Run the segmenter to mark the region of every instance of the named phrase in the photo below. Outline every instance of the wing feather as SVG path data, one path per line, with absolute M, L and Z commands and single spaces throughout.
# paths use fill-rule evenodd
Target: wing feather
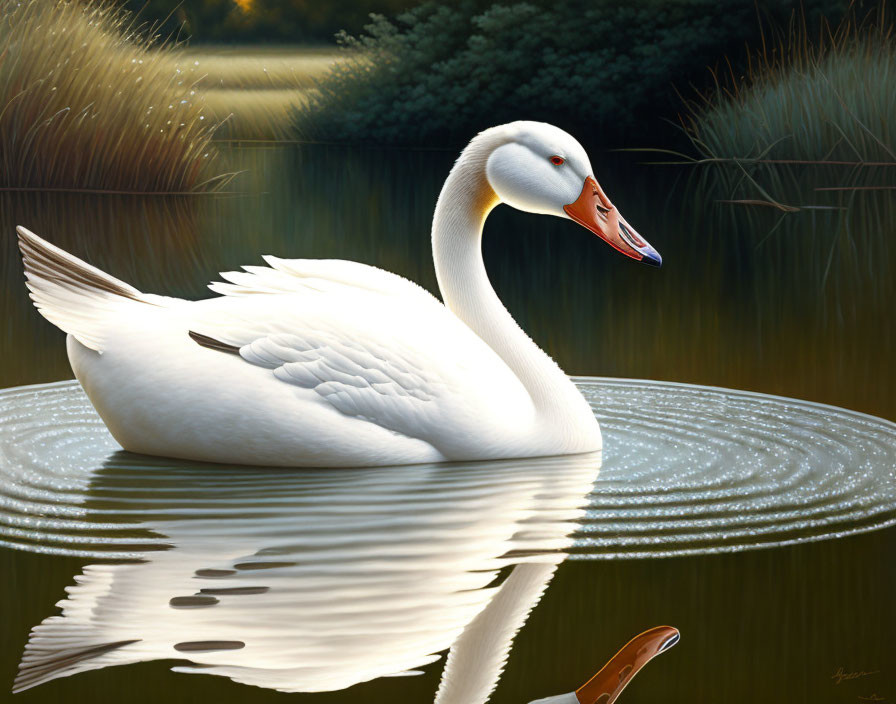
M 209 288 L 222 295 L 235 296 L 269 293 L 329 292 L 343 287 L 387 295 L 400 296 L 422 296 L 437 302 L 425 289 L 400 276 L 372 266 L 344 260 L 281 259 L 268 254 L 262 257 L 269 267 L 244 266 L 242 271 L 223 272 L 219 275 L 226 281 L 210 283 Z
M 515 423 L 532 410 L 530 398 L 514 375 L 488 346 L 429 293 L 401 277 L 362 264 L 332 260 L 283 260 L 265 257 L 271 267 L 246 267 L 246 271 L 221 274 L 227 282 L 212 285 L 225 296 L 204 302 L 189 329 L 195 334 L 216 340 L 225 349 L 234 346 L 245 362 L 271 371 L 277 380 L 314 392 L 317 398 L 345 415 L 367 420 L 397 433 L 429 441 L 446 435 L 444 428 L 449 427 L 456 442 L 463 444 L 466 438 L 482 437 L 484 423 Z

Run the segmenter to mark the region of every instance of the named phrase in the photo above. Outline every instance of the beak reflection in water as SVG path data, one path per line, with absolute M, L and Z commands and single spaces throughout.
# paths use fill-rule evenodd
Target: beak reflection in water
M 129 524 L 146 546 L 140 562 L 88 564 L 60 603 L 61 615 L 49 616 L 31 632 L 14 686 L 16 692 L 80 672 L 144 661 L 177 660 L 176 672 L 224 676 L 241 683 L 288 692 L 331 692 L 388 675 L 413 674 L 448 653 L 435 700 L 436 704 L 484 704 L 495 689 L 516 636 L 562 561 L 600 467 L 600 453 L 525 460 L 347 470 L 275 470 L 200 466 L 116 452 L 92 471 L 81 495 L 84 512 L 95 515 L 93 540 Z
M 529 704 L 613 704 L 627 685 L 644 666 L 657 655 L 664 652 L 679 642 L 680 635 L 677 629 L 667 626 L 659 626 L 643 632 L 632 639 L 593 677 L 576 691 L 535 701 Z

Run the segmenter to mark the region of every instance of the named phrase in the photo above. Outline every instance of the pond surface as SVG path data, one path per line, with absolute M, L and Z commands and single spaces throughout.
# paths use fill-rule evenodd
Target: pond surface
M 787 221 L 724 208 L 701 186 L 607 156 L 596 175 L 623 213 L 665 257 L 660 271 L 626 260 L 571 223 L 498 209 L 486 225 L 484 255 L 494 286 L 518 321 L 569 373 L 661 379 L 793 396 L 810 402 L 678 384 L 578 379 L 605 431 L 602 455 L 514 462 L 326 472 L 203 467 L 121 453 L 74 384 L 6 391 L 0 398 L 0 565 L 5 576 L 0 611 L 0 692 L 9 692 L 23 661 L 16 701 L 263 701 L 286 697 L 309 702 L 522 702 L 575 689 L 639 631 L 665 623 L 681 629 L 682 642 L 640 673 L 620 701 L 708 702 L 896 700 L 896 657 L 891 646 L 896 584 L 896 429 L 882 418 L 896 418 L 891 305 L 896 296 L 892 249 L 896 207 L 877 193 L 843 211 L 804 212 Z M 243 172 L 228 195 L 174 199 L 33 194 L 0 195 L 0 225 L 7 234 L 19 223 L 145 291 L 200 298 L 217 272 L 260 262 L 260 255 L 349 258 L 382 266 L 436 290 L 427 237 L 434 201 L 454 155 L 446 153 L 317 147 L 232 149 L 228 158 Z M 30 307 L 11 233 L 0 246 L 4 331 L 0 386 L 70 379 L 62 335 Z M 839 682 L 837 670 L 875 673 Z
M 58 679 L 119 665 L 161 661 L 175 672 L 223 676 L 236 682 L 286 692 L 326 692 L 385 687 L 390 701 L 413 701 L 406 677 L 374 685 L 379 678 L 409 673 L 438 682 L 438 690 L 418 699 L 459 704 L 502 700 L 522 682 L 502 683 L 503 662 L 515 645 L 539 649 L 548 672 L 563 671 L 573 653 L 533 632 L 525 621 L 558 572 L 578 576 L 581 604 L 555 607 L 546 616 L 560 632 L 586 613 L 595 620 L 594 643 L 606 642 L 599 624 L 624 608 L 633 624 L 646 625 L 636 599 L 663 603 L 665 580 L 616 586 L 632 590 L 623 599 L 589 601 L 614 586 L 604 582 L 619 569 L 598 562 L 585 571 L 563 565 L 566 560 L 641 559 L 666 573 L 669 564 L 699 565 L 680 556 L 715 555 L 766 546 L 804 543 L 881 529 L 896 521 L 896 424 L 832 407 L 749 393 L 657 382 L 580 379 L 579 385 L 603 425 L 604 452 L 557 458 L 348 470 L 279 470 L 217 466 L 145 457 L 121 451 L 75 381 L 11 390 L 0 393 L 0 539 L 5 547 L 56 557 L 55 570 L 77 563 L 56 613 L 31 626 L 15 687 L 78 688 L 77 682 Z M 724 594 L 753 612 L 733 643 L 723 632 L 717 645 L 704 637 L 718 626 L 710 622 L 691 625 L 697 637 L 688 652 L 701 661 L 766 649 L 768 635 L 787 625 L 765 591 Z M 818 628 L 855 624 L 852 609 L 816 615 Z M 523 678 L 526 693 L 549 694 L 549 678 L 537 671 Z M 673 692 L 687 683 L 668 673 L 653 686 Z M 868 629 L 872 643 L 885 652 L 888 629 Z M 187 692 L 203 693 L 208 678 L 184 682 Z M 685 572 L 700 590 L 725 588 Z M 868 596 L 887 605 L 885 582 Z M 735 574 L 756 564 L 748 560 L 730 566 Z M 879 545 L 881 533 L 871 533 L 862 545 Z M 664 606 L 684 619 L 680 603 Z M 449 665 L 436 681 L 446 649 Z M 756 573 L 738 575 L 750 584 Z

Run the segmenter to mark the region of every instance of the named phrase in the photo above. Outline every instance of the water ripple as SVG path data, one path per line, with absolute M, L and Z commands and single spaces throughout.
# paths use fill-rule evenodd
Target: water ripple
M 575 559 L 641 558 L 732 551 L 841 536 L 896 524 L 896 425 L 885 420 L 829 406 L 738 391 L 659 382 L 581 378 L 576 380 L 601 422 L 605 441 L 602 472 L 585 501 L 584 517 L 578 519 L 570 553 Z M 385 470 L 280 471 L 214 467 L 146 458 L 121 452 L 74 381 L 0 391 L 0 545 L 24 550 L 98 558 L 132 559 L 171 544 L 152 527 L 160 521 L 178 518 L 225 519 L 279 517 L 286 511 L 302 511 L 305 517 L 342 515 L 360 534 L 380 526 L 381 510 L 401 488 L 407 522 L 419 521 L 432 506 L 460 499 L 467 510 L 488 510 L 495 491 L 517 491 L 533 474 L 489 470 L 489 463 L 458 465 L 454 475 L 439 472 L 415 487 L 407 487 L 407 471 Z M 338 503 L 320 503 L 334 481 L 357 483 L 357 492 L 342 492 Z M 202 477 L 202 491 L 186 491 L 184 485 L 194 485 L 198 471 Z M 550 489 L 540 486 L 538 500 L 550 497 Z M 532 523 L 550 521 L 549 510 Z M 571 508 L 557 501 L 557 512 Z
M 746 392 L 670 383 L 585 378 L 576 380 L 603 426 L 605 442 L 603 469 L 589 500 L 585 521 L 575 536 L 574 558 L 640 558 L 731 551 L 837 537 L 896 524 L 896 426 L 889 421 L 830 406 Z

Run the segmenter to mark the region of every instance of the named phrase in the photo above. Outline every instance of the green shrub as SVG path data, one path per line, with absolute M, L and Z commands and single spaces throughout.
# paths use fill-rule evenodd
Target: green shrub
M 340 63 L 321 85 L 319 94 L 297 115 L 297 127 L 305 136 L 350 141 L 372 140 L 385 143 L 437 143 L 464 141 L 474 132 L 493 124 L 518 119 L 546 120 L 588 136 L 588 141 L 610 143 L 647 126 L 656 127 L 658 116 L 675 117 L 680 103 L 673 86 L 687 87 L 732 48 L 758 37 L 757 7 L 742 0 L 647 0 L 626 4 L 608 0 L 563 0 L 497 4 L 476 0 L 465 0 L 452 6 L 431 1 L 392 20 L 377 15 L 361 37 L 340 36 L 342 46 L 360 52 L 358 60 Z M 773 0 L 761 11 L 773 20 L 788 18 L 794 3 Z M 843 2 L 812 2 L 810 15 L 843 12 Z

